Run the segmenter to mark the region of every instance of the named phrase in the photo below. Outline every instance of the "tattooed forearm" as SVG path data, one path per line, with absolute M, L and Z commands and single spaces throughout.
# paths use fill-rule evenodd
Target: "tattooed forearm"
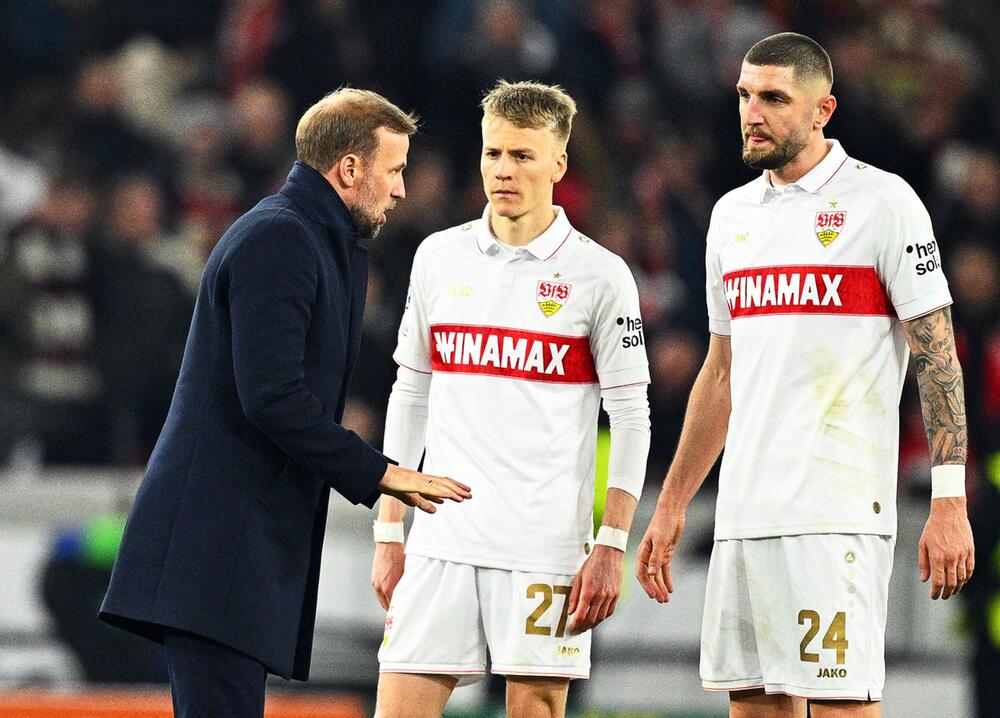
M 928 440 L 932 465 L 965 463 L 967 452 L 967 435 L 966 412 L 962 372 L 957 359 L 950 308 L 946 308 L 903 324 L 915 363 L 924 424 Z

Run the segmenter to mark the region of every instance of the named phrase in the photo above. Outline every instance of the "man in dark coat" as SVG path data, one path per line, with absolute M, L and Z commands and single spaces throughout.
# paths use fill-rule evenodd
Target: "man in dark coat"
M 374 238 L 390 209 L 405 196 L 402 174 L 415 119 L 375 93 L 345 88 L 326 97 L 303 114 L 296 133 L 297 160 L 279 194 L 266 198 L 232 225 L 212 252 L 205 270 L 171 408 L 135 500 L 100 617 L 107 622 L 164 644 L 177 717 L 263 716 L 265 675 L 308 679 L 321 554 L 331 487 L 352 502 L 372 506 L 381 491 L 432 513 L 436 502 L 469 498 L 468 488 L 452 480 L 401 469 L 340 424 L 350 374 L 358 355 L 367 277 L 366 250 L 358 245 L 359 237 Z

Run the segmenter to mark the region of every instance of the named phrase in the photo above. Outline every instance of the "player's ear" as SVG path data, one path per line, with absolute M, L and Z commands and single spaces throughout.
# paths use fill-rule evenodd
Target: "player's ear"
M 813 125 L 815 129 L 822 129 L 828 124 L 837 106 L 837 99 L 831 94 L 827 94 L 819 99 L 814 117 Z
M 556 157 L 555 166 L 552 178 L 552 182 L 555 183 L 559 182 L 565 174 L 568 168 L 568 156 L 565 149 Z

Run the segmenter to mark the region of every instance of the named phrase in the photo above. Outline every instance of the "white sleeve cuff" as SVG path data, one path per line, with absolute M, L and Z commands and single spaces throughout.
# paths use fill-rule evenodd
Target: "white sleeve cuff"
M 618 488 L 632 495 L 638 500 L 641 495 L 646 473 L 646 466 L 650 444 L 649 408 L 646 384 L 620 387 L 602 391 L 603 406 L 609 417 L 611 442 L 608 470 L 608 488 Z

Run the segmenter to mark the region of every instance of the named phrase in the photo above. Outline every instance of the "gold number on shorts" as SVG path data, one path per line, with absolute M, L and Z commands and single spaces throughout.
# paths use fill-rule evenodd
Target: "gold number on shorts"
M 541 583 L 535 583 L 527 586 L 526 597 L 532 599 L 541 593 L 541 601 L 527 618 L 525 624 L 525 634 L 530 635 L 541 635 L 548 636 L 552 635 L 552 628 L 548 626 L 541 626 L 536 623 L 548 610 L 552 606 L 553 594 L 564 596 L 563 606 L 556 629 L 555 636 L 560 637 L 564 636 L 568 615 L 568 597 L 572 586 L 558 585 L 552 586 Z
M 819 631 L 820 619 L 819 614 L 815 611 L 802 609 L 798 615 L 798 621 L 799 625 L 803 625 L 808 621 L 810 625 L 800 644 L 800 661 L 817 663 L 821 660 L 818 653 L 813 653 L 806 650 L 809 644 Z
M 849 645 L 846 635 L 846 612 L 837 612 L 822 640 L 822 648 L 836 651 L 836 664 L 843 665 L 846 661 L 846 651 Z M 807 651 L 808 646 L 818 633 L 820 628 L 820 617 L 817 611 L 802 609 L 798 615 L 798 625 L 810 624 L 800 644 L 800 661 L 816 663 L 820 661 L 820 654 Z
M 822 644 L 824 649 L 835 650 L 837 655 L 836 662 L 839 666 L 846 662 L 846 651 L 848 647 L 848 641 L 846 637 L 846 612 L 837 612 L 829 628 L 824 636 Z

